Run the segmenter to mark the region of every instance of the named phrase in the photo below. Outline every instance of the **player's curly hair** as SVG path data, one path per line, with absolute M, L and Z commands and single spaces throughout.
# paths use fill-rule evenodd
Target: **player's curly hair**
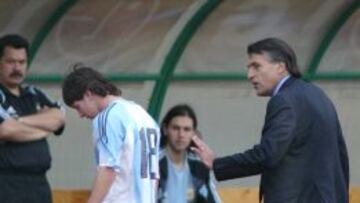
M 81 63 L 78 63 L 73 66 L 72 71 L 65 78 L 62 84 L 62 91 L 63 99 L 66 105 L 72 106 L 74 102 L 82 99 L 86 91 L 88 90 L 97 95 L 104 97 L 107 95 L 112 95 L 121 96 L 121 91 L 117 87 L 106 79 L 97 71 L 90 67 L 88 67 Z

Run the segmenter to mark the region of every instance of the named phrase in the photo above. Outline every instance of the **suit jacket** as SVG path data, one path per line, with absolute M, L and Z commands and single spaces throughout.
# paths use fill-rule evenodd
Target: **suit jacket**
M 289 78 L 281 88 L 277 95 L 273 96 L 268 102 L 264 124 L 260 143 L 245 152 L 215 159 L 214 164 L 215 179 L 222 180 L 261 174 L 260 193 L 266 203 L 348 203 L 349 167 L 347 151 L 336 111 L 332 103 L 320 88 L 301 79 Z

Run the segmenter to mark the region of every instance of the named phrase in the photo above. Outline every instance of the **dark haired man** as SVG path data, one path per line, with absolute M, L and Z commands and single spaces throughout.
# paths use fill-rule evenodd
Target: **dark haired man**
M 213 203 L 217 203 L 221 202 L 214 185 L 209 170 L 194 153 L 189 150 L 191 143 L 192 136 L 200 136 L 197 130 L 197 118 L 193 109 L 188 104 L 180 104 L 172 107 L 165 115 L 161 123 L 161 131 L 162 135 L 160 144 L 161 148 L 159 165 L 160 169 L 160 177 L 158 193 L 158 203 Z
M 51 100 L 46 94 L 36 87 L 23 83 L 27 72 L 27 64 L 29 45 L 26 39 L 18 35 L 5 35 L 0 38 L 0 198 L 1 202 L 22 203 L 49 203 L 52 201 L 50 188 L 46 178 L 46 173 L 51 165 L 51 159 L 48 144 L 46 138 L 49 134 L 54 133 L 58 135 L 63 131 L 64 123 L 64 113 L 58 103 Z
M 264 199 L 264 203 L 319 203 L 323 202 L 342 203 L 348 203 L 349 167 L 347 151 L 337 114 L 334 106 L 330 100 L 320 88 L 308 82 L 301 80 L 301 75 L 296 62 L 296 57 L 294 52 L 286 42 L 276 38 L 268 38 L 251 44 L 248 48 L 249 61 L 248 66 L 248 78 L 259 96 L 271 96 L 268 104 L 260 143 L 245 152 L 215 159 L 212 150 L 204 143 L 195 137 L 193 139 L 197 146 L 193 148 L 207 166 L 213 169 L 217 180 L 223 180 L 261 174 L 260 197 Z
M 100 73 L 79 63 L 70 74 L 66 76 L 62 86 L 63 92 L 63 98 L 66 104 L 77 111 L 80 117 L 85 117 L 92 120 L 93 126 L 93 136 L 95 148 L 95 155 L 97 166 L 97 171 L 90 197 L 87 203 L 121 203 L 125 202 L 132 203 L 155 203 L 156 183 L 159 178 L 158 163 L 158 155 L 160 136 L 158 125 L 144 109 L 138 105 L 121 97 L 121 93 L 116 86 L 107 81 Z

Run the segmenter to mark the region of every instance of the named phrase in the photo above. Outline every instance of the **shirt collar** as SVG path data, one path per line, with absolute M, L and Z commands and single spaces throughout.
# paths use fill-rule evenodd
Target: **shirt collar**
M 15 95 L 10 92 L 5 86 L 0 83 L 0 89 L 5 93 L 8 95 L 11 95 L 16 97 L 20 97 L 24 95 L 31 94 L 31 92 L 28 85 L 23 84 L 19 85 L 20 91 L 20 95 L 18 96 Z
M 277 84 L 273 92 L 272 91 L 272 96 L 274 96 L 278 93 L 280 89 L 283 85 L 290 77 L 290 75 L 286 75 L 288 76 L 283 77 Z

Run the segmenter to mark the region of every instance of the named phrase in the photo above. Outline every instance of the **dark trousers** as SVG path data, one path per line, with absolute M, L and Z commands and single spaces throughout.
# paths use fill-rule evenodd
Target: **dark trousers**
M 5 203 L 52 203 L 51 190 L 45 174 L 40 174 L 42 175 L 36 174 L 4 174 L 0 173 L 0 202 Z

